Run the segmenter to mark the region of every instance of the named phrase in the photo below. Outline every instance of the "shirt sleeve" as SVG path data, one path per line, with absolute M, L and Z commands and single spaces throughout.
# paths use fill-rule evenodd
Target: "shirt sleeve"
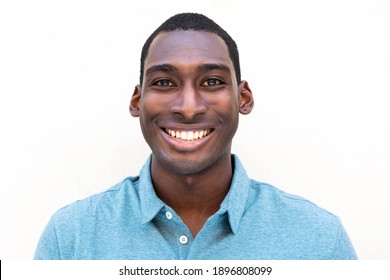
M 336 241 L 335 246 L 333 253 L 333 254 L 330 259 L 337 260 L 355 260 L 357 259 L 357 255 L 350 239 L 341 222 L 342 221 L 338 221 L 340 222 L 339 228 L 338 237 Z
M 52 218 L 47 225 L 44 230 L 39 240 L 34 256 L 34 260 L 57 260 L 61 259 L 60 257 L 60 253 L 59 249 L 57 236 L 54 222 L 53 218 Z

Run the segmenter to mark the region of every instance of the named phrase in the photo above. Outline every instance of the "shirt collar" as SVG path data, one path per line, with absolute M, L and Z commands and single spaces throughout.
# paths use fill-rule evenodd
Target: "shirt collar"
M 220 210 L 217 213 L 228 213 L 228 218 L 231 229 L 234 234 L 237 233 L 241 219 L 245 210 L 250 184 L 250 180 L 247 175 L 247 174 L 240 161 L 236 155 L 232 155 L 232 160 L 234 168 L 232 181 L 230 189 L 227 195 L 221 204 Z M 149 222 L 158 214 L 165 205 L 165 203 L 158 198 L 156 194 L 152 183 L 150 169 L 151 171 L 151 157 L 150 155 L 140 172 L 140 183 L 139 190 L 141 209 L 141 220 L 142 224 Z
M 144 224 L 150 222 L 159 212 L 163 208 L 165 204 L 162 200 L 159 199 L 155 192 L 152 182 L 150 170 L 151 170 L 151 162 L 152 156 L 150 155 L 141 170 L 140 175 L 140 181 L 139 190 L 141 213 L 141 223 Z
M 236 155 L 232 155 L 232 160 L 234 167 L 234 171 L 231 186 L 229 191 L 222 203 L 219 212 L 227 212 L 230 226 L 233 233 L 236 234 L 238 230 L 240 222 L 245 210 L 251 181 L 250 180 L 238 157 Z

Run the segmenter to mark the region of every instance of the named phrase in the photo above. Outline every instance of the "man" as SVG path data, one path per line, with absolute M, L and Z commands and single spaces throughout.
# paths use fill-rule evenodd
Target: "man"
M 52 218 L 41 237 L 35 255 L 35 259 L 355 259 L 356 255 L 349 239 L 338 218 L 304 199 L 283 192 L 269 185 L 249 179 L 237 156 L 231 154 L 232 140 L 238 126 L 239 114 L 250 114 L 254 104 L 252 93 L 247 82 L 241 80 L 238 52 L 235 42 L 221 27 L 203 15 L 187 13 L 177 15 L 167 20 L 149 38 L 142 49 L 140 83 L 136 86 L 130 104 L 130 115 L 139 118 L 142 133 L 152 152 L 139 176 L 127 178 L 107 191 L 74 203 L 58 211 Z

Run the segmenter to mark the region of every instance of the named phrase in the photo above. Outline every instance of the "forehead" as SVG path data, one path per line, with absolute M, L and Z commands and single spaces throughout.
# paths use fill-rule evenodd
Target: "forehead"
M 155 65 L 164 64 L 173 64 L 179 66 L 186 66 L 213 63 L 220 64 L 224 64 L 231 68 L 232 73 L 234 73 L 232 62 L 230 58 L 227 46 L 223 39 L 217 35 L 209 32 L 199 31 L 170 31 L 172 32 L 161 33 L 155 38 L 150 46 L 145 62 L 145 70 Z

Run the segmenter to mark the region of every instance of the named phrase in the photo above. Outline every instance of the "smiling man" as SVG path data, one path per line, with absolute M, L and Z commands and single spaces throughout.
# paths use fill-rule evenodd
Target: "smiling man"
M 241 79 L 238 52 L 235 42 L 221 27 L 203 15 L 188 13 L 177 15 L 167 20 L 149 38 L 142 49 L 140 83 L 136 86 L 130 104 L 130 115 L 139 118 L 142 133 L 152 152 L 139 176 L 127 178 L 107 191 L 76 202 L 59 210 L 51 219 L 40 239 L 35 255 L 35 259 L 355 259 L 356 255 L 347 234 L 337 217 L 302 198 L 285 193 L 272 186 L 249 179 L 237 156 L 231 154 L 232 141 L 238 126 L 239 114 L 250 114 L 254 104 L 252 93 L 247 82 Z

